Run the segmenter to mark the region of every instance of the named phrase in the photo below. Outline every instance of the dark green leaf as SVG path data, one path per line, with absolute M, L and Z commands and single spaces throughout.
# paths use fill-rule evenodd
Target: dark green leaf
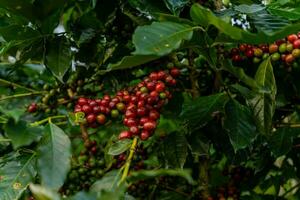
M 112 145 L 109 149 L 108 152 L 109 155 L 118 155 L 124 152 L 130 148 L 132 141 L 133 140 L 127 139 L 123 139 L 125 140 L 120 140 L 113 144 Z
M 41 177 L 42 184 L 52 189 L 59 189 L 63 184 L 70 167 L 71 151 L 71 145 L 70 141 L 68 137 L 64 132 L 64 131 L 54 124 L 50 123 L 45 128 L 45 133 L 41 141 L 40 145 L 38 149 L 39 150 L 38 159 L 38 165 L 39 173 Z
M 188 40 L 192 38 L 195 27 L 186 24 L 182 24 L 171 22 L 155 22 L 150 25 L 142 26 L 137 28 L 133 36 L 133 42 L 136 48 L 134 54 L 139 55 L 151 55 L 162 56 L 167 54 L 179 48 L 183 42 Z
M 21 0 L 23 1 L 15 0 L 8 0 L 10 1 L 4 0 L 0 0 L 0 7 L 5 9 L 14 14 L 19 15 L 30 20 L 34 20 L 35 18 L 35 10 L 31 0 Z
M 60 200 L 60 198 L 58 194 L 47 188 L 42 187 L 42 186 L 31 184 L 30 185 L 30 189 L 34 196 L 36 200 Z
M 254 140 L 256 138 L 257 134 L 255 125 L 254 120 L 252 116 L 251 110 L 247 107 L 240 104 L 240 103 L 235 100 L 231 100 L 226 104 L 225 109 L 226 117 L 225 124 L 225 128 L 227 129 L 231 143 L 233 147 L 236 151 L 240 149 L 248 147 Z
M 183 178 L 187 180 L 189 184 L 193 184 L 194 182 L 194 181 L 191 175 L 191 171 L 189 170 L 183 169 L 185 170 L 179 169 L 158 169 L 156 170 L 141 170 L 134 172 L 132 172 L 128 178 L 129 180 L 135 182 L 140 180 L 149 179 L 162 176 L 178 176 Z
M 261 63 L 255 75 L 255 79 L 258 85 L 261 89 L 256 92 L 256 96 L 251 99 L 247 99 L 252 108 L 258 129 L 262 134 L 267 134 L 267 135 L 271 133 L 272 120 L 275 110 L 275 97 L 277 92 L 274 74 L 272 65 L 269 58 Z
M 113 64 L 109 64 L 107 70 L 110 71 L 115 70 L 126 69 L 138 66 L 159 58 L 158 56 L 146 55 L 133 55 L 131 56 L 127 56 L 123 57 L 121 61 L 118 62 Z
M 188 152 L 187 153 L 188 144 L 186 139 L 184 135 L 180 132 L 173 132 L 167 136 L 164 141 L 163 146 L 163 152 L 166 165 L 167 168 L 183 168 L 184 164 L 185 164 Z
M 162 2 L 164 1 L 160 1 L 142 0 L 128 0 L 129 4 L 134 8 L 147 15 L 152 15 L 152 13 L 164 13 L 168 12 L 167 8 L 166 8 L 164 3 Z
M 29 183 L 33 181 L 36 175 L 35 164 L 36 159 L 34 154 L 27 154 L 21 155 L 18 153 L 12 157 L 8 157 L 5 159 L 1 160 L 0 167 L 0 175 L 1 179 L 0 184 L 0 200 L 6 200 L 19 199 L 24 191 L 27 189 Z M 4 163 L 2 166 L 2 162 Z
M 203 27 L 208 27 L 208 25 L 213 25 L 223 33 L 233 39 L 241 42 L 245 42 L 251 44 L 258 44 L 271 43 L 279 39 L 283 38 L 287 35 L 298 31 L 299 27 L 299 24 L 292 24 L 284 27 L 280 27 L 278 30 L 270 32 L 264 32 L 259 30 L 258 33 L 252 33 L 248 32 L 236 27 L 233 27 L 231 24 L 227 23 L 213 14 L 211 11 L 203 7 L 198 4 L 194 4 L 191 9 L 191 16 L 193 20 L 200 25 L 205 26 Z
M 173 14 L 178 16 L 183 8 L 189 3 L 189 0 L 164 0 L 165 3 L 167 7 Z
M 0 27 L 0 34 L 7 42 L 10 41 L 14 41 L 23 40 L 30 41 L 30 40 L 35 38 L 40 37 L 40 36 L 39 32 L 35 30 L 30 27 L 26 27 L 19 25 L 10 25 L 12 26 Z
M 256 88 L 258 87 L 257 84 L 254 79 L 247 75 L 245 73 L 242 67 L 234 67 L 228 59 L 225 59 L 223 63 L 223 69 L 231 73 L 232 74 L 242 82 L 248 86 L 252 88 Z
M 228 96 L 224 93 L 219 93 L 209 96 L 199 97 L 193 100 L 189 101 L 185 101 L 184 105 L 183 106 L 182 112 L 180 115 L 181 119 L 187 121 L 190 128 L 194 129 L 202 126 L 212 119 L 213 118 L 213 114 L 214 112 L 223 111 L 225 105 L 228 100 Z
M 8 138 L 10 138 L 12 141 L 13 148 L 16 149 L 23 146 L 29 145 L 34 141 L 38 141 L 42 135 L 42 131 L 43 131 L 41 127 L 29 127 L 26 123 L 25 121 L 20 121 L 16 123 L 12 121 L 10 121 L 6 126 L 5 130 Z
M 299 129 L 298 129 L 286 127 L 285 128 L 281 128 L 277 129 L 275 133 L 269 138 L 269 144 L 273 153 L 274 153 L 276 157 L 287 154 L 291 149 L 293 140 L 294 132 L 297 131 L 299 132 Z
M 47 48 L 46 61 L 45 63 L 46 65 L 54 75 L 55 76 L 62 82 L 63 77 L 67 71 L 71 66 L 72 56 L 71 50 L 66 38 L 64 36 L 60 37 L 56 37 L 55 40 L 50 41 L 49 45 Z

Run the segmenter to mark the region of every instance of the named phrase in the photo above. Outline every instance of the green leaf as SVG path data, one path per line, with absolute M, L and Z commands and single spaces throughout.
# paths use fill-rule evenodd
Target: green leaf
M 73 196 L 67 199 L 72 200 L 93 200 L 97 199 L 97 197 L 96 193 L 89 193 L 83 192 L 79 192 L 77 193 Z
M 148 55 L 133 55 L 131 56 L 126 56 L 122 58 L 123 59 L 118 62 L 113 64 L 109 64 L 107 68 L 108 71 L 118 70 L 122 69 L 126 69 L 138 66 L 159 58 L 158 56 Z
M 186 99 L 183 107 L 182 112 L 179 117 L 183 120 L 187 121 L 188 124 L 191 129 L 199 128 L 205 124 L 213 118 L 213 113 L 216 112 L 221 111 L 223 110 L 225 105 L 228 100 L 228 98 L 227 94 L 223 93 L 220 93 L 209 96 L 199 97 L 193 100 L 187 101 Z
M 42 139 L 40 145 L 38 149 L 39 154 L 38 155 L 38 166 L 39 174 L 41 177 L 42 186 L 43 185 L 56 190 L 60 188 L 63 184 L 70 167 L 71 151 L 71 145 L 70 141 L 68 137 L 64 132 L 64 131 L 54 124 L 50 123 L 45 128 L 45 134 Z
M 10 122 L 6 124 L 5 129 L 7 137 L 11 139 L 12 141 L 13 148 L 16 149 L 23 146 L 30 145 L 32 142 L 37 141 L 39 140 L 42 135 L 42 131 L 41 127 L 28 127 L 26 122 L 24 121 L 20 121 L 16 123 L 12 121 L 8 121 Z
M 141 170 L 132 172 L 128 178 L 129 181 L 135 182 L 141 180 L 150 179 L 162 176 L 176 176 L 184 178 L 189 184 L 193 184 L 194 182 L 194 181 L 191 175 L 191 171 L 186 169 L 182 170 L 183 169 L 159 169 L 155 170 Z
M 58 194 L 54 192 L 49 189 L 46 188 L 39 185 L 30 184 L 30 189 L 34 196 L 36 200 L 60 200 L 60 198 Z
M 188 144 L 186 139 L 184 135 L 180 132 L 173 132 L 166 137 L 162 146 L 162 151 L 166 165 L 167 168 L 183 168 L 184 164 L 185 164 L 188 152 L 187 153 L 188 148 Z
M 115 170 L 107 173 L 103 176 L 101 180 L 96 181 L 91 187 L 90 191 L 95 192 L 99 192 L 103 190 L 110 191 L 112 191 L 116 189 L 117 188 L 117 184 L 121 177 L 119 171 Z
M 146 14 L 147 15 L 151 15 L 154 13 L 164 13 L 168 12 L 168 10 L 163 2 L 164 1 L 160 1 L 142 0 L 128 0 L 129 4 L 135 9 L 136 9 L 142 13 Z
M 35 164 L 35 154 L 21 154 L 17 153 L 2 160 L 0 158 L 0 200 L 6 200 L 19 199 L 24 191 L 28 188 L 29 183 L 33 181 L 36 175 Z
M 0 8 L 3 8 L 12 13 L 23 17 L 33 21 L 35 18 L 35 10 L 31 0 L 21 0 L 23 1 L 15 0 L 8 0 L 10 1 L 4 0 L 0 0 Z
M 281 128 L 277 129 L 275 133 L 270 137 L 268 142 L 270 146 L 271 150 L 275 155 L 277 157 L 287 154 L 291 149 L 292 147 L 294 134 L 295 132 L 299 132 L 299 129 L 284 127 L 285 128 Z
M 14 25 L 9 25 L 11 26 L 0 27 L 0 34 L 7 42 L 10 41 L 24 41 L 24 40 L 28 41 L 36 38 L 41 36 L 39 32 L 38 31 L 33 29 L 28 26 Z
M 257 135 L 256 128 L 252 114 L 251 110 L 247 107 L 242 105 L 238 102 L 235 100 L 231 100 L 226 104 L 225 109 L 226 116 L 225 125 L 225 129 L 227 129 L 231 143 L 235 151 L 242 149 L 247 147 L 253 142 Z
M 109 149 L 108 152 L 109 155 L 118 155 L 124 152 L 130 148 L 132 141 L 133 140 L 127 139 L 123 139 L 125 140 L 120 140 L 113 144 L 112 145 Z
M 62 83 L 63 82 L 63 78 L 68 69 L 71 67 L 72 57 L 72 55 L 71 50 L 66 38 L 63 36 L 59 37 L 56 37 L 55 40 L 50 41 L 47 50 L 45 63 L 47 67 L 48 67 L 55 77 L 59 79 Z
M 255 79 L 258 85 L 262 89 L 256 91 L 256 95 L 253 99 L 248 99 L 249 104 L 251 105 L 255 120 L 256 120 L 256 124 L 261 134 L 265 134 L 267 135 L 271 133 L 272 123 L 272 118 L 274 114 L 275 110 L 275 97 L 277 92 L 274 74 L 272 65 L 269 58 L 261 63 L 255 75 Z
M 251 77 L 246 74 L 245 73 L 242 67 L 234 67 L 231 62 L 227 59 L 223 61 L 223 69 L 231 73 L 232 74 L 242 82 L 248 86 L 252 88 L 256 88 L 258 87 L 256 81 Z
M 267 10 L 272 14 L 274 15 L 283 17 L 290 20 L 299 20 L 300 18 L 300 7 L 294 7 L 278 5 L 279 6 L 274 6 L 270 5 L 272 6 L 268 6 Z
M 167 54 L 179 48 L 183 42 L 191 39 L 192 38 L 195 27 L 186 24 L 182 24 L 171 22 L 153 22 L 151 25 L 141 26 L 136 29 L 133 38 L 133 42 L 135 46 L 136 50 L 134 53 L 136 55 L 151 55 L 162 56 Z
M 299 24 L 290 24 L 290 25 L 278 28 L 276 31 L 269 32 L 265 32 L 258 29 L 258 33 L 252 33 L 243 30 L 239 28 L 235 27 L 216 16 L 209 10 L 203 7 L 198 4 L 194 4 L 191 9 L 190 14 L 193 21 L 202 26 L 207 27 L 210 25 L 214 25 L 220 32 L 228 36 L 233 39 L 241 42 L 245 42 L 250 44 L 254 44 L 271 43 L 279 39 L 286 37 L 286 35 L 297 32 L 299 29 Z
M 167 7 L 173 14 L 178 16 L 182 10 L 189 2 L 189 0 L 164 0 L 165 3 Z

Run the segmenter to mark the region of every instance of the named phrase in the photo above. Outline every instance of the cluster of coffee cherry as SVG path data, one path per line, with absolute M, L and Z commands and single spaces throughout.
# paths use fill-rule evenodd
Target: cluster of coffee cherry
M 60 193 L 67 196 L 73 194 L 78 191 L 84 190 L 88 190 L 93 183 L 104 175 L 105 171 L 105 162 L 104 158 L 103 151 L 100 150 L 101 146 L 94 140 L 84 142 L 84 149 L 80 151 L 80 155 L 72 156 L 71 169 L 68 175 L 67 180 L 63 187 L 60 189 Z
M 238 48 L 232 48 L 230 52 L 230 57 L 234 63 L 239 64 L 243 61 L 251 59 L 255 63 L 259 63 L 270 56 L 272 61 L 276 62 L 281 61 L 287 65 L 292 65 L 300 56 L 300 32 L 297 34 L 292 34 L 283 39 L 277 41 L 272 44 L 251 45 L 247 44 L 240 44 Z
M 118 91 L 116 95 L 112 97 L 108 95 L 104 95 L 103 98 L 97 99 L 90 99 L 82 97 L 78 99 L 77 103 L 74 110 L 75 113 L 82 112 L 85 114 L 85 118 L 88 126 L 94 128 L 105 124 L 110 119 L 117 119 L 121 114 L 125 116 L 123 118 L 123 123 L 128 129 L 121 132 L 118 139 L 132 138 L 130 137 L 138 136 L 143 140 L 147 140 L 153 133 L 157 126 L 158 120 L 160 117 L 160 113 L 161 109 L 172 97 L 169 87 L 176 86 L 176 79 L 174 79 L 180 75 L 180 70 L 176 68 L 171 69 L 166 71 L 162 70 L 152 73 L 134 87 L 129 89 Z

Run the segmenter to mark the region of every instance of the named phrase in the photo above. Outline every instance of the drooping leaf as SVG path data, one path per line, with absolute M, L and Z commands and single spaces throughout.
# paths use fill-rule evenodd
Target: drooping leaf
M 183 133 L 179 132 L 172 132 L 172 133 L 168 135 L 166 139 L 164 141 L 162 149 L 167 169 L 168 168 L 183 168 L 184 164 L 185 164 L 188 152 L 187 153 L 188 147 L 187 141 Z
M 188 124 L 191 129 L 199 128 L 205 124 L 213 118 L 213 114 L 214 112 L 223 111 L 225 105 L 228 100 L 228 96 L 224 93 L 220 93 L 212 95 L 209 96 L 199 97 L 193 100 L 187 101 L 185 102 L 183 106 L 182 112 L 179 117 L 183 120 L 187 121 Z
M 2 160 L 0 159 L 0 200 L 6 200 L 19 199 L 24 191 L 28 188 L 29 183 L 33 181 L 36 175 L 35 164 L 36 159 L 35 154 L 22 154 L 16 153 L 15 155 L 7 157 Z
M 68 137 L 64 132 L 64 131 L 54 124 L 50 122 L 45 128 L 45 132 L 38 149 L 39 150 L 38 159 L 38 166 L 39 174 L 41 178 L 42 185 L 46 186 L 52 189 L 59 189 L 63 184 L 70 167 L 71 151 L 71 145 L 70 141 Z
M 192 38 L 195 27 L 186 24 L 182 24 L 171 22 L 155 22 L 150 25 L 141 26 L 136 29 L 132 39 L 136 49 L 134 53 L 136 55 L 149 55 L 162 56 L 167 54 L 180 47 L 183 42 L 188 40 Z
M 8 138 L 10 138 L 12 142 L 14 149 L 16 149 L 23 146 L 29 145 L 34 141 L 35 141 L 39 140 L 42 135 L 42 131 L 43 131 L 41 127 L 28 127 L 27 123 L 24 121 L 20 121 L 16 123 L 10 120 L 8 124 L 6 124 L 5 130 Z
M 194 4 L 191 9 L 191 17 L 196 23 L 205 27 L 209 25 L 214 25 L 222 33 L 237 41 L 244 42 L 251 44 L 272 43 L 278 39 L 283 38 L 287 35 L 298 31 L 299 24 L 290 24 L 279 29 L 275 31 L 269 32 L 265 32 L 258 29 L 258 33 L 251 33 L 249 32 L 233 26 L 215 15 L 209 10 L 203 7 L 198 4 Z
M 269 139 L 269 141 L 268 141 L 271 148 L 271 150 L 275 155 L 277 157 L 287 154 L 291 149 L 292 148 L 293 138 L 294 137 L 296 136 L 295 132 L 299 132 L 299 129 L 284 127 L 285 128 L 280 128 L 276 130 L 276 131 Z
M 158 56 L 148 55 L 133 55 L 131 56 L 126 56 L 122 58 L 123 59 L 118 62 L 113 64 L 109 64 L 107 68 L 108 71 L 117 70 L 127 69 L 129 68 L 136 67 L 136 66 L 144 64 L 153 60 L 155 60 L 159 58 Z
M 155 170 L 141 170 L 133 172 L 132 172 L 128 178 L 129 181 L 131 181 L 135 182 L 141 180 L 149 179 L 162 176 L 176 176 L 184 178 L 189 184 L 193 184 L 194 182 L 194 181 L 191 175 L 191 171 L 186 169 L 182 170 L 183 169 L 159 169 Z
M 127 139 L 123 140 L 120 140 L 113 144 L 112 145 L 109 149 L 108 152 L 109 155 L 118 155 L 124 152 L 130 148 L 132 141 L 133 140 Z
M 225 128 L 227 129 L 230 140 L 232 145 L 235 150 L 236 151 L 243 148 L 248 147 L 255 138 L 256 138 L 257 134 L 255 125 L 254 120 L 252 116 L 251 110 L 247 107 L 242 105 L 238 102 L 235 100 L 231 100 L 226 104 L 225 109 L 226 117 L 225 124 Z
M 117 188 L 117 184 L 121 177 L 119 172 L 115 170 L 116 171 L 112 171 L 105 174 L 105 176 L 101 177 L 103 178 L 99 180 L 94 183 L 91 187 L 90 191 L 95 192 L 99 192 L 103 190 L 110 191 L 112 191 L 116 189 Z
M 71 67 L 72 55 L 71 50 L 66 38 L 63 36 L 59 37 L 57 37 L 53 40 L 49 42 L 49 46 L 47 48 L 46 58 L 45 63 L 47 67 L 48 67 L 55 77 L 59 79 L 62 83 L 63 82 L 63 78 L 68 69 Z
M 251 99 L 248 99 L 249 104 L 251 105 L 255 120 L 256 120 L 256 124 L 260 133 L 267 135 L 271 133 L 272 120 L 275 110 L 275 97 L 277 92 L 274 74 L 272 65 L 270 59 L 267 59 L 261 63 L 255 75 L 255 79 L 258 85 L 261 89 L 257 91 L 255 97 Z
M 35 199 L 38 200 L 60 200 L 60 198 L 58 194 L 47 188 L 43 187 L 39 185 L 30 184 L 30 189 L 33 194 Z

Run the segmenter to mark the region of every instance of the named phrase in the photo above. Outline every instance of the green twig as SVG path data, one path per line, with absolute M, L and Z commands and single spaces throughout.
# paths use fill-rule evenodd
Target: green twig
M 6 100 L 14 98 L 24 97 L 28 96 L 39 95 L 45 93 L 44 91 L 41 91 L 37 92 L 33 92 L 27 93 L 17 94 L 9 96 L 5 96 L 1 98 L 0 97 L 0 101 Z
M 132 144 L 130 148 L 130 152 L 125 164 L 124 167 L 123 173 L 121 179 L 118 184 L 119 185 L 125 181 L 128 175 L 131 163 L 132 160 L 138 143 L 138 139 L 136 136 L 133 140 Z
M 68 116 L 62 115 L 56 115 L 58 116 L 54 116 L 48 117 L 42 120 L 31 123 L 30 126 L 38 126 L 42 124 L 47 122 L 51 123 L 51 120 L 56 119 L 66 118 Z
M 9 85 L 23 89 L 24 89 L 31 92 L 38 92 L 36 90 L 29 88 L 26 87 L 10 81 L 8 81 L 4 79 L 1 79 L 0 77 L 0 83 L 6 84 Z
M 11 139 L 1 138 L 0 139 L 0 143 L 3 142 L 11 142 Z

